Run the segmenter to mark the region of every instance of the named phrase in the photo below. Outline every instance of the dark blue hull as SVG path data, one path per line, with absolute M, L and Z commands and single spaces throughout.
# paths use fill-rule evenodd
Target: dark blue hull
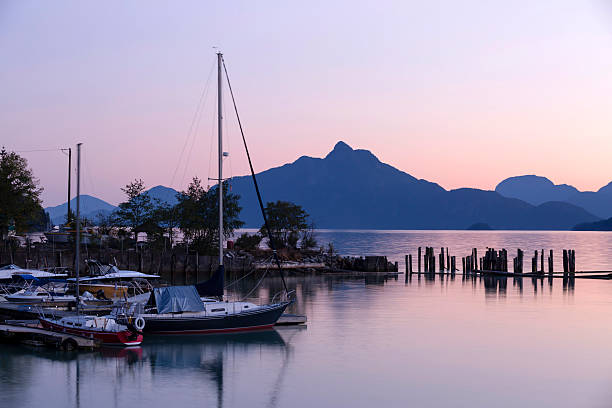
M 273 326 L 283 313 L 290 302 L 285 302 L 274 305 L 271 305 L 267 307 L 246 312 L 221 316 L 208 316 L 184 317 L 180 314 L 169 316 L 156 315 L 148 316 L 144 315 L 145 323 L 144 332 L 152 334 L 202 334 L 228 332 L 235 332 L 269 328 Z

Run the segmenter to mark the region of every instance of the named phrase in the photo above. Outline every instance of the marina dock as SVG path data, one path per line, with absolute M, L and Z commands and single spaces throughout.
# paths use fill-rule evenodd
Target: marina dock
M 0 325 L 0 337 L 6 340 L 12 340 L 36 346 L 53 346 L 68 351 L 79 349 L 93 349 L 100 346 L 99 340 L 79 336 L 71 334 L 52 331 L 44 329 L 39 326 L 38 321 L 26 320 L 28 321 L 8 321 Z
M 287 326 L 304 324 L 307 322 L 307 318 L 305 315 L 287 314 L 283 314 L 278 320 L 275 325 L 278 326 Z

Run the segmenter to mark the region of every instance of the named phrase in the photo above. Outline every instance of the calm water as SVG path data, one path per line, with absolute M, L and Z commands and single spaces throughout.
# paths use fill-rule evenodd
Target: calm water
M 577 279 L 574 285 L 564 285 L 562 280 L 508 280 L 463 279 L 459 276 L 429 281 L 415 277 L 405 284 L 403 276 L 397 280 L 349 279 L 315 276 L 289 278 L 290 287 L 297 289 L 298 301 L 294 309 L 307 314 L 310 322 L 306 328 L 287 328 L 252 334 L 175 338 L 147 338 L 142 347 L 128 350 L 111 349 L 98 352 L 71 354 L 47 350 L 37 351 L 21 346 L 0 346 L 0 407 L 126 407 L 130 406 L 317 407 L 493 407 L 612 407 L 612 282 Z M 359 232 L 321 231 L 319 241 L 332 241 L 341 254 L 385 254 L 398 261 L 419 246 L 447 247 L 459 257 L 473 247 L 492 246 L 526 250 L 576 248 L 578 269 L 610 269 L 612 234 L 601 233 L 461 232 Z M 281 286 L 277 279 L 268 279 L 260 294 L 272 293 Z

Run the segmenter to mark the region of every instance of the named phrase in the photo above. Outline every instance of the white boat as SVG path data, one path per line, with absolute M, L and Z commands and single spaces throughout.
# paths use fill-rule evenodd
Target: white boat
M 67 278 L 68 274 L 50 272 L 32 269 L 21 268 L 14 264 L 11 264 L 0 267 L 0 281 L 6 281 L 11 280 L 15 277 L 19 275 L 24 276 L 30 276 L 37 279 L 62 279 Z
M 143 279 L 150 280 L 159 279 L 160 275 L 147 274 L 140 272 L 128 270 L 120 270 L 115 265 L 103 264 L 94 260 L 86 260 L 90 273 L 90 275 L 86 277 L 80 277 L 78 282 L 83 283 L 104 282 L 108 283 L 113 282 L 125 282 L 137 279 Z M 75 281 L 77 278 L 71 278 L 67 281 Z
M 66 295 L 62 293 L 56 293 L 37 286 L 38 287 L 31 287 L 20 290 L 12 294 L 4 296 L 7 301 L 15 303 L 23 303 L 28 304 L 45 303 L 64 304 L 73 303 L 76 301 L 76 297 L 71 295 Z
M 79 277 L 79 295 L 83 295 L 85 291 L 92 293 L 99 299 L 121 299 L 136 294 L 150 291 L 152 288 L 150 281 L 160 279 L 160 275 L 147 274 L 135 271 L 125 270 L 120 270 L 115 265 L 103 264 L 94 260 L 87 260 L 89 275 L 85 277 Z M 70 278 L 67 282 L 76 282 L 76 278 Z

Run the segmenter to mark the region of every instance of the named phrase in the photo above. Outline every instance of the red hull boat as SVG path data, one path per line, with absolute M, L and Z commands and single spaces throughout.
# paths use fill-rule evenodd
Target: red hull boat
M 139 331 L 117 323 L 111 318 L 92 316 L 74 316 L 72 317 L 65 317 L 58 320 L 47 318 L 41 318 L 39 319 L 42 326 L 47 329 L 58 332 L 63 332 L 100 340 L 103 345 L 126 346 L 135 346 L 140 345 L 143 340 L 143 336 Z

